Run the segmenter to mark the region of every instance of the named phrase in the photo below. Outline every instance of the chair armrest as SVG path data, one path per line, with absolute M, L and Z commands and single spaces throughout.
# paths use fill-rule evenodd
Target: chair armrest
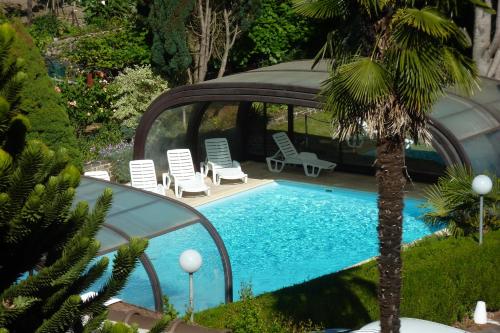
M 241 170 L 241 166 L 239 162 L 235 160 L 232 161 L 233 168 L 239 168 L 237 169 Z
M 212 162 L 208 161 L 207 163 L 206 161 L 207 168 L 207 172 L 208 174 L 208 170 L 212 170 L 212 172 L 216 169 L 216 165 Z
M 283 154 L 282 155 L 281 150 L 278 149 L 274 155 L 268 157 L 268 158 L 282 160 L 284 159 Z

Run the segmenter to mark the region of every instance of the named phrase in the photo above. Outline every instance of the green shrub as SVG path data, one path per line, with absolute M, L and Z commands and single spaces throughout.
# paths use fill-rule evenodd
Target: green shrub
M 107 147 L 108 147 L 120 144 L 123 140 L 123 134 L 118 125 L 112 123 L 108 124 L 105 124 L 101 127 L 92 133 L 81 136 L 78 139 L 82 155 L 85 162 L 97 160 L 100 160 L 104 157 L 99 153 Z
M 500 310 L 500 275 L 497 270 L 500 265 L 500 230 L 486 233 L 483 245 L 479 246 L 473 237 L 451 238 L 430 237 L 403 251 L 403 281 L 401 315 L 407 317 L 413 317 L 435 321 L 450 325 L 471 314 L 477 301 L 484 300 L 490 310 Z M 266 318 L 279 317 L 291 318 L 295 323 L 311 319 L 314 324 L 326 327 L 343 327 L 354 328 L 378 319 L 378 304 L 376 294 L 376 287 L 378 280 L 378 272 L 376 262 L 372 261 L 365 264 L 341 272 L 328 275 L 297 285 L 259 296 L 252 300 Z M 212 327 L 228 327 L 227 318 L 242 307 L 241 301 L 200 312 L 196 317 L 197 322 Z
M 59 20 L 57 16 L 50 13 L 45 15 L 35 17 L 32 22 L 28 29 L 30 34 L 33 38 L 38 48 L 42 50 L 49 44 L 53 41 L 54 37 L 59 37 L 68 32 L 69 32 L 69 28 L 68 24 L 64 21 Z
M 425 195 L 427 199 L 426 206 L 431 210 L 424 215 L 424 220 L 431 225 L 440 224 L 445 224 L 452 235 L 459 236 L 470 234 L 478 231 L 479 223 L 479 198 L 478 194 L 474 193 L 471 186 L 474 176 L 472 170 L 466 166 L 456 165 L 448 168 L 444 176 L 440 177 L 437 184 L 429 186 L 426 190 Z M 500 180 L 495 175 L 491 175 L 493 184 L 493 188 L 491 192 L 484 196 L 484 226 L 486 230 L 491 229 L 498 229 L 500 226 Z
M 115 79 L 112 84 L 115 102 L 114 100 L 113 105 L 114 111 L 112 116 L 119 123 L 126 127 L 134 132 L 139 123 L 139 119 L 153 100 L 168 88 L 168 83 L 159 76 L 154 74 L 148 64 L 144 66 L 136 66 L 132 68 L 127 68 L 119 75 Z
M 145 38 L 147 32 L 138 30 L 131 26 L 126 26 L 121 28 L 96 34 L 79 37 L 74 46 L 64 51 L 62 56 L 71 62 L 77 64 L 86 71 L 97 70 L 104 70 L 109 71 L 115 74 L 121 70 L 128 66 L 147 64 L 150 58 L 150 50 Z
M 84 3 L 84 8 L 85 20 L 87 24 L 90 24 L 103 27 L 112 26 L 128 20 L 134 16 L 136 12 L 135 4 L 136 2 L 132 0 L 86 0 Z
M 60 148 L 65 148 L 75 164 L 81 164 L 81 158 L 77 143 L 75 134 L 65 110 L 60 97 L 56 91 L 54 85 L 48 76 L 44 61 L 38 50 L 34 44 L 32 39 L 20 22 L 13 22 L 13 26 L 16 31 L 17 37 L 14 45 L 13 52 L 16 56 L 24 59 L 26 69 L 27 79 L 21 92 L 21 98 L 22 102 L 19 107 L 20 111 L 28 116 L 31 124 L 31 129 L 28 139 L 39 139 L 49 146 L 53 150 L 57 150 Z

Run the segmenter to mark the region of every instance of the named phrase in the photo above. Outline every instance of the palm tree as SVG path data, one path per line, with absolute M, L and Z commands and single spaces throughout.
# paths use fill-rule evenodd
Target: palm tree
M 430 137 L 427 127 L 427 115 L 438 98 L 445 94 L 445 87 L 453 86 L 469 95 L 477 85 L 477 76 L 474 62 L 463 54 L 470 46 L 470 40 L 452 19 L 456 6 L 453 0 L 296 0 L 296 10 L 301 14 L 314 18 L 334 20 L 334 28 L 317 58 L 327 55 L 331 57 L 331 74 L 323 84 L 324 109 L 333 113 L 333 119 L 339 139 L 344 140 L 362 133 L 365 126 L 365 134 L 376 141 L 377 158 L 375 163 L 378 188 L 379 223 L 378 230 L 380 256 L 377 261 L 380 277 L 378 293 L 381 324 L 381 332 L 386 333 L 399 333 L 400 300 L 402 268 L 401 251 L 404 189 L 406 180 L 404 141 L 407 137 L 417 142 L 429 143 Z

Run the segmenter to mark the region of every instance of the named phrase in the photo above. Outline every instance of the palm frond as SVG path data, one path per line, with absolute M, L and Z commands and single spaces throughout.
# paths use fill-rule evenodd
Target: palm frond
M 343 36 L 342 37 L 338 31 L 332 31 L 327 34 L 326 41 L 324 45 L 316 55 L 313 64 L 313 68 L 322 60 L 327 60 L 332 67 L 334 69 L 339 66 L 348 62 L 351 57 L 352 52 L 349 48 L 347 44 L 347 37 Z
M 301 15 L 308 17 L 320 19 L 325 19 L 339 17 L 346 17 L 348 13 L 348 9 L 346 1 L 342 0 L 293 0 L 293 6 L 296 12 Z
M 436 38 L 447 39 L 448 37 L 456 32 L 456 25 L 450 20 L 445 17 L 438 11 L 434 8 L 426 7 L 422 9 L 410 8 L 402 8 L 397 11 L 393 18 L 394 32 L 395 37 L 401 41 L 405 38 L 409 38 L 408 33 L 412 31 L 405 27 L 411 27 L 417 30 L 425 33 Z
M 361 57 L 353 61 L 345 64 L 339 67 L 337 73 L 339 89 L 343 94 L 347 94 L 355 103 L 363 105 L 372 105 L 378 103 L 389 94 L 391 88 L 392 82 L 389 74 L 384 67 L 373 59 L 366 57 Z
M 384 8 L 388 3 L 390 1 L 386 0 L 357 0 L 358 3 L 360 7 L 364 9 L 368 16 L 372 17 L 378 15 Z
M 479 88 L 477 72 L 477 69 L 473 60 L 458 52 L 452 48 L 446 47 L 442 49 L 443 55 L 443 64 L 449 77 L 450 84 L 452 85 L 465 95 L 471 95 L 475 89 Z
M 497 12 L 490 6 L 492 5 L 481 0 L 467 0 L 471 3 L 478 7 L 483 9 L 486 13 L 494 15 Z

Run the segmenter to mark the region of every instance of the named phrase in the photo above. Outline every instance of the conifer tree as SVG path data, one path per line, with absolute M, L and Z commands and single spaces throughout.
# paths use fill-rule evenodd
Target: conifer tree
M 25 76 L 22 70 L 22 61 L 13 57 L 10 51 L 14 38 L 14 30 L 7 24 L 2 24 L 0 29 L 0 332 L 92 332 L 100 326 L 106 315 L 103 303 L 121 289 L 147 245 L 147 240 L 133 239 L 128 246 L 120 247 L 115 257 L 111 276 L 95 296 L 83 302 L 79 295 L 103 274 L 108 264 L 106 257 L 93 261 L 99 249 L 95 236 L 104 220 L 112 199 L 111 190 L 105 190 L 91 211 L 85 201 L 72 205 L 76 188 L 79 182 L 79 171 L 73 166 L 69 165 L 67 156 L 64 151 L 54 152 L 38 141 L 26 141 L 26 134 L 29 129 L 29 122 L 26 117 L 16 113 L 16 108 L 20 101 L 18 94 Z

